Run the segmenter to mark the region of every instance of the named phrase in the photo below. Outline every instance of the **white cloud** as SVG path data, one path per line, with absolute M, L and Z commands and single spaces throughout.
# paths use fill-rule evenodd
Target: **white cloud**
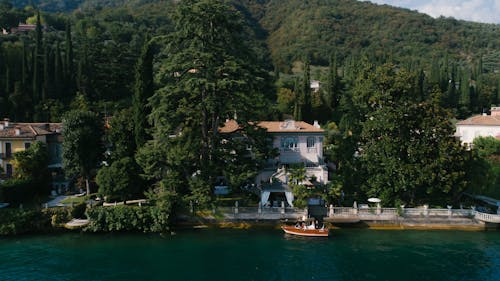
M 433 17 L 437 17 L 442 16 L 471 21 L 479 22 L 500 24 L 500 0 L 399 0 L 371 0 L 371 2 L 379 4 L 385 4 L 417 10 L 420 12 L 428 14 Z

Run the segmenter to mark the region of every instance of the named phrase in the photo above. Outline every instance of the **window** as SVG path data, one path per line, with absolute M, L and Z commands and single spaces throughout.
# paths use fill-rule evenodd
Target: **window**
M 6 174 L 9 179 L 12 176 L 13 172 L 13 166 L 10 164 L 6 164 Z
M 30 148 L 31 143 L 27 142 L 23 144 L 25 145 L 24 146 L 26 150 Z
M 307 140 L 307 147 L 310 148 L 315 147 L 315 138 L 313 137 L 308 137 Z
M 316 140 L 315 137 L 308 137 L 307 140 L 307 152 L 310 153 L 315 153 L 316 151 L 315 144 Z
M 296 137 L 282 137 L 281 140 L 281 146 L 282 150 L 287 151 L 298 151 L 298 138 Z
M 8 159 L 9 158 L 12 156 L 12 147 L 11 143 L 5 143 L 5 155 Z

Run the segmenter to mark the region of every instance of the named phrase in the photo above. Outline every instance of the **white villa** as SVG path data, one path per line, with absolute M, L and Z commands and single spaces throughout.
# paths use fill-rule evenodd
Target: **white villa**
M 291 189 L 288 184 L 289 180 L 289 174 L 286 169 L 292 164 L 304 164 L 306 180 L 301 183 L 312 187 L 315 183 L 324 184 L 328 183 L 328 170 L 323 160 L 323 140 L 324 130 L 321 129 L 317 121 L 312 125 L 302 121 L 286 120 L 284 121 L 261 121 L 256 124 L 265 129 L 272 136 L 273 142 L 273 147 L 279 151 L 279 155 L 274 160 L 269 163 L 268 167 L 259 173 L 255 180 L 255 183 L 261 191 L 261 202 L 263 206 L 273 206 L 278 207 L 286 202 L 289 206 L 293 206 L 293 194 Z M 239 128 L 238 123 L 234 120 L 227 120 L 224 126 L 220 130 L 221 133 L 235 133 Z
M 462 144 L 469 147 L 472 145 L 473 141 L 476 137 L 486 137 L 490 136 L 495 138 L 500 139 L 500 107 L 492 107 L 490 115 L 485 114 L 473 116 L 465 120 L 459 121 L 456 125 L 456 136 L 459 137 Z

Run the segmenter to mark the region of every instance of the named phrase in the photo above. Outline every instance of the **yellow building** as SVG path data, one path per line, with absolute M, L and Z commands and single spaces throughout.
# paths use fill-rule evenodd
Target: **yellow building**
M 61 166 L 62 161 L 61 152 L 62 139 L 61 132 L 61 123 L 18 123 L 12 122 L 8 119 L 4 119 L 3 121 L 0 121 L 0 167 L 3 169 L 2 176 L 7 178 L 12 176 L 14 172 L 12 162 L 14 152 L 15 153 L 29 148 L 32 143 L 36 141 L 40 141 L 46 143 L 49 149 L 50 165 L 53 166 Z

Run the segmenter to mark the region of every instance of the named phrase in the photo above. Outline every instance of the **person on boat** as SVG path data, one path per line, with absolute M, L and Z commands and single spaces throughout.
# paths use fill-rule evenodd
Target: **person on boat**
M 310 223 L 312 224 L 308 226 L 307 229 L 312 230 L 310 229 L 315 229 L 315 225 L 314 221 Z

